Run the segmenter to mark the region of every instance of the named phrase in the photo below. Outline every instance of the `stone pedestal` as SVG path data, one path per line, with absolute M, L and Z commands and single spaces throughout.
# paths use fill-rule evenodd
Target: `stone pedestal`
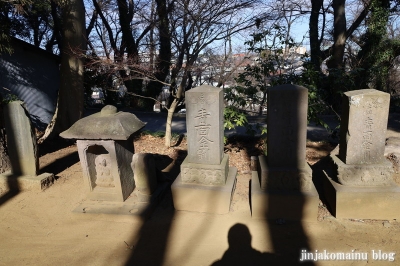
M 182 182 L 187 183 L 206 185 L 210 185 L 221 186 L 225 185 L 227 178 L 229 170 L 229 156 L 225 153 L 220 164 L 205 164 L 193 163 L 189 162 L 188 158 L 186 158 L 181 165 L 181 174 L 180 172 Z
M 229 171 L 227 175 L 226 183 L 221 186 L 216 186 L 212 185 L 210 186 L 192 183 L 186 183 L 182 181 L 182 174 L 180 174 L 174 182 L 171 187 L 173 198 L 174 206 L 176 210 L 192 211 L 219 214 L 224 214 L 229 212 L 231 202 L 236 183 L 237 168 L 233 167 L 229 167 Z
M 334 178 L 335 181 L 343 185 L 367 187 L 389 186 L 393 185 L 393 180 L 392 176 L 394 172 L 393 167 L 391 161 L 385 160 L 379 163 L 367 164 L 346 164 L 336 155 L 330 155 L 331 160 L 331 164 L 333 164 L 333 176 L 338 178 Z
M 400 197 L 400 187 L 394 182 L 392 177 L 393 173 L 392 164 L 384 158 L 384 154 L 390 95 L 386 93 L 371 89 L 346 92 L 343 98 L 343 106 L 340 137 L 339 154 L 330 154 L 330 161 L 324 172 L 324 197 L 328 207 L 334 216 L 338 218 L 369 219 L 398 219 L 400 212 L 398 208 Z
M 293 220 L 316 221 L 318 214 L 319 197 L 316 189 L 312 181 L 312 171 L 309 165 L 304 165 L 304 168 L 294 169 L 270 169 L 267 164 L 265 156 L 259 156 L 259 171 L 252 171 L 251 188 L 251 207 L 252 217 L 258 219 L 282 219 Z
M 336 218 L 359 219 L 400 219 L 400 210 L 398 206 L 400 202 L 400 187 L 394 182 L 392 176 L 393 172 L 392 163 L 386 160 L 379 164 L 349 165 L 342 162 L 337 155 L 331 155 L 328 164 L 324 172 L 323 191 L 328 208 Z
M 126 218 L 130 221 L 141 221 L 145 220 L 150 217 L 154 210 L 158 204 L 163 198 L 165 194 L 169 187 L 170 183 L 167 182 L 157 183 L 157 187 L 151 195 L 146 195 L 146 199 L 145 201 L 134 191 L 124 202 L 112 201 L 88 200 L 84 201 L 76 207 L 73 211 L 75 213 L 79 213 L 86 216 L 91 215 L 105 214 L 110 215 L 115 215 L 120 216 L 116 219 L 121 220 L 121 215 Z
M 27 110 L 26 110 L 22 101 L 15 101 L 7 104 L 4 109 L 4 119 L 7 136 L 7 144 L 11 165 L 11 171 L 0 174 L 0 184 L 7 189 L 20 190 L 32 189 L 37 190 L 42 190 L 54 183 L 54 175 L 49 173 L 45 173 L 38 175 L 38 160 L 36 139 Z
M 386 186 L 364 187 L 360 186 L 344 185 L 332 180 L 325 171 L 324 190 L 324 195 L 328 202 L 328 208 L 336 218 L 357 219 L 370 219 L 385 220 L 400 219 L 400 210 L 399 206 L 400 200 L 400 187 L 395 183 L 393 181 Z
M 292 85 L 283 85 L 267 89 L 268 99 L 268 107 L 267 122 L 268 126 L 267 141 L 267 157 L 259 156 L 259 168 L 257 172 L 253 171 L 251 187 L 251 205 L 253 218 L 274 219 L 305 220 L 317 220 L 319 197 L 312 180 L 312 173 L 311 169 L 305 160 L 306 150 L 307 116 L 308 90 L 303 87 Z
M 186 94 L 188 154 L 181 166 L 181 173 L 174 182 L 171 187 L 175 210 L 181 210 L 221 214 L 229 212 L 232 195 L 235 188 L 237 169 L 233 167 L 229 167 L 229 156 L 223 153 L 223 110 L 224 106 L 223 101 L 223 89 L 211 86 L 201 86 L 187 91 Z
M 34 190 L 38 191 L 45 190 L 53 184 L 55 180 L 54 174 L 50 173 L 45 173 L 37 175 L 18 175 L 14 174 L 10 171 L 6 171 L 0 175 L 0 186 L 7 189 L 20 191 L 29 190 Z

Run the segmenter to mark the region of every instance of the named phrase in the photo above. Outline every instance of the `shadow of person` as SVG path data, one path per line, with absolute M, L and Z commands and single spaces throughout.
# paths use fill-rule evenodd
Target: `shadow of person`
M 251 247 L 251 243 L 252 237 L 249 230 L 247 226 L 243 224 L 237 223 L 231 227 L 228 233 L 228 238 L 229 248 L 224 253 L 221 259 L 214 262 L 211 266 L 236 265 L 266 265 L 266 263 L 271 263 L 270 265 L 281 262 L 274 254 L 268 253 L 263 253 Z

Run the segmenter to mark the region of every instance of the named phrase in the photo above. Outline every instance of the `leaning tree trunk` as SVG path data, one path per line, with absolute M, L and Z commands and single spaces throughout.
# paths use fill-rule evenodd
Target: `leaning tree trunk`
M 67 129 L 83 116 L 84 104 L 83 73 L 83 56 L 86 48 L 85 31 L 85 12 L 83 0 L 69 0 L 62 3 L 62 14 L 63 18 L 62 37 L 61 55 L 60 78 L 60 84 L 58 104 L 58 112 L 54 128 L 54 133 L 57 134 Z
M 176 95 L 169 108 L 168 109 L 168 114 L 166 124 L 165 140 L 165 144 L 166 148 L 171 146 L 172 131 L 172 123 L 173 115 L 177 106 L 180 102 L 182 98 L 184 92 L 184 88 L 186 87 L 187 78 L 186 71 L 178 88 Z
M 0 131 L 0 174 L 5 172 L 11 169 L 11 164 L 8 153 L 7 154 L 4 132 L 3 133 L 1 129 Z
M 171 147 L 172 131 L 172 121 L 174 112 L 178 103 L 178 99 L 174 99 L 169 108 L 168 111 L 167 119 L 166 123 L 165 140 L 165 146 L 167 147 Z
M 0 174 L 11 169 L 11 164 L 7 150 L 7 145 L 5 136 L 4 123 L 3 116 L 4 118 L 3 109 L 3 105 L 0 104 Z M 0 95 L 0 102 L 3 101 L 1 94 Z

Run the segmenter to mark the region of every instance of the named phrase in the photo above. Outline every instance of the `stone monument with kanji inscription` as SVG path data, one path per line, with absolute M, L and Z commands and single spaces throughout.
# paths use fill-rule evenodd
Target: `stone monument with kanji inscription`
M 223 152 L 224 142 L 223 111 L 224 107 L 223 98 L 223 89 L 204 85 L 193 89 L 186 92 L 186 110 L 188 154 L 181 166 L 181 172 L 171 187 L 175 209 L 211 213 L 225 213 L 229 212 L 230 203 L 236 180 L 237 169 L 233 167 L 229 167 L 229 156 Z
M 324 187 L 324 195 L 327 200 L 328 206 L 335 217 L 340 218 L 375 219 L 398 219 L 400 215 L 398 208 L 400 201 L 400 191 L 393 179 L 393 173 L 392 164 L 384 156 L 390 97 L 388 93 L 383 92 L 372 89 L 363 89 L 344 93 L 343 99 L 340 135 L 339 152 L 333 152 L 330 156 L 331 161 L 325 170 L 326 180 Z

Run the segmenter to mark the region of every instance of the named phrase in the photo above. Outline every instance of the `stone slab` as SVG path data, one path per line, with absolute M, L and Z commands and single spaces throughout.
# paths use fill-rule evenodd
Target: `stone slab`
M 331 155 L 330 157 L 332 161 L 334 169 L 332 171 L 337 178 L 338 183 L 348 186 L 383 186 L 392 185 L 393 181 L 392 175 L 394 174 L 392 163 L 390 161 L 386 160 L 378 164 L 369 164 L 349 165 L 344 163 L 340 158 L 335 155 Z
M 23 102 L 19 101 L 14 101 L 5 105 L 4 110 L 4 122 L 7 134 L 7 145 L 13 174 L 23 176 L 27 175 L 36 176 L 38 172 L 38 155 L 37 157 L 38 150 L 35 136 L 28 113 L 24 106 Z
M 225 185 L 227 178 L 229 170 L 229 155 L 224 154 L 223 158 L 220 164 L 202 164 L 190 162 L 187 156 L 181 165 L 181 179 L 183 183 L 188 183 L 210 185 Z
M 340 128 L 340 141 L 339 158 L 346 164 L 356 165 L 357 164 L 378 164 L 384 161 L 384 152 L 389 110 L 390 94 L 373 89 L 365 89 L 346 92 L 343 94 L 342 117 Z
M 325 198 L 329 209 L 335 218 L 358 219 L 372 219 L 383 220 L 400 219 L 400 188 L 394 181 L 391 186 L 367 187 L 348 186 L 342 185 L 336 182 L 325 172 L 323 188 Z
M 18 175 L 12 174 L 10 171 L 0 174 L 0 186 L 16 190 L 34 190 L 38 191 L 45 190 L 53 184 L 55 180 L 54 174 L 48 173 L 44 173 L 36 176 L 26 175 Z
M 259 177 L 257 171 L 252 171 L 251 188 L 251 206 L 252 218 L 274 220 L 278 219 L 310 221 L 317 221 L 318 212 L 319 198 L 317 191 L 313 184 L 309 191 L 302 192 L 298 190 L 262 190 Z
M 225 214 L 229 212 L 231 202 L 234 191 L 235 190 L 237 170 L 235 167 L 229 167 L 229 171 L 226 184 L 223 186 L 210 186 L 198 184 L 193 184 L 183 183 L 180 175 L 176 178 L 171 187 L 175 210 L 221 214 Z
M 149 218 L 158 204 L 164 196 L 168 188 L 170 183 L 165 182 L 159 183 L 154 193 L 150 196 L 150 200 L 147 202 L 142 202 L 133 191 L 132 195 L 124 202 L 103 201 L 95 200 L 86 200 L 79 204 L 73 211 L 75 213 L 79 213 L 87 215 L 105 214 L 106 215 L 121 215 L 130 216 L 134 220 L 141 220 Z
M 223 100 L 223 89 L 207 85 L 203 85 L 189 90 L 185 92 L 186 106 L 187 111 L 186 115 L 187 133 L 187 147 L 188 153 L 187 158 L 188 162 L 206 164 L 214 164 L 219 165 L 223 158 L 224 137 L 223 116 L 224 105 Z
M 134 176 L 135 186 L 135 190 L 138 195 L 142 195 L 144 196 L 153 194 L 157 186 L 157 182 L 156 169 L 155 162 L 152 154 L 148 153 L 137 153 L 133 155 L 131 166 L 133 170 Z
M 302 168 L 305 162 L 306 146 L 307 124 L 308 91 L 305 87 L 288 84 L 270 87 L 267 90 L 268 104 L 267 123 L 268 127 L 267 136 L 267 152 L 268 156 L 267 160 L 268 164 L 271 168 L 279 167 L 290 168 Z

